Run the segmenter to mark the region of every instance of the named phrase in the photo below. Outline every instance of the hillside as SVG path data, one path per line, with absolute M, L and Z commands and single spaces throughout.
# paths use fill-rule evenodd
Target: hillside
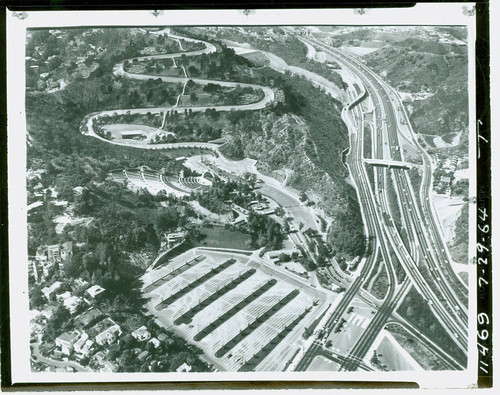
M 466 154 L 468 143 L 468 85 L 467 48 L 459 39 L 463 39 L 463 30 L 449 28 L 445 32 L 437 31 L 428 32 L 427 36 L 416 38 L 405 38 L 367 54 L 363 58 L 368 66 L 380 75 L 398 91 L 406 93 L 426 93 L 426 97 L 420 100 L 412 100 L 406 99 L 405 105 L 409 113 L 412 125 L 417 133 L 421 134 L 443 136 L 464 132 L 457 147 L 458 151 Z M 446 39 L 440 36 L 436 37 L 437 33 L 446 35 Z M 450 35 L 454 32 L 455 36 Z
M 353 257 L 362 253 L 364 245 L 364 239 L 360 212 L 354 189 L 346 183 L 347 171 L 342 162 L 342 151 L 348 147 L 347 129 L 340 117 L 340 104 L 305 80 L 300 78 L 280 74 L 268 68 L 259 71 L 265 79 L 272 79 L 275 85 L 282 88 L 285 93 L 285 102 L 267 111 L 260 113 L 240 113 L 240 118 L 236 120 L 233 128 L 228 132 L 230 141 L 223 152 L 234 159 L 240 159 L 245 156 L 256 159 L 270 170 L 288 169 L 292 171 L 287 180 L 288 185 L 299 190 L 319 196 L 319 204 L 333 220 L 328 236 L 328 241 L 337 252 L 348 257 Z

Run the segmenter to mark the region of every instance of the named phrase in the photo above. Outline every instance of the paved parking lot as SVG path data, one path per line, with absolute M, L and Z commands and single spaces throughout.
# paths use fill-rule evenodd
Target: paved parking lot
M 224 252 L 216 252 L 200 248 L 188 251 L 159 268 L 146 273 L 143 277 L 143 289 L 145 296 L 149 298 L 148 309 L 168 328 L 178 333 L 201 348 L 216 366 L 228 371 L 255 370 L 280 371 L 300 344 L 304 328 L 321 313 L 324 300 L 317 297 L 318 292 L 287 278 L 281 273 L 274 273 L 267 268 L 263 270 L 247 255 Z

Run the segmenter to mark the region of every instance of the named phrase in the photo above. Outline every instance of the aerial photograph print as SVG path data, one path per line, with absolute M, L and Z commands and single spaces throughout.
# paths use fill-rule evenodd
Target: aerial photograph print
M 332 380 L 352 371 L 368 379 L 386 374 L 461 373 L 471 368 L 471 287 L 476 275 L 470 252 L 472 207 L 470 187 L 474 185 L 475 163 L 470 163 L 470 31 L 466 25 L 336 24 L 217 25 L 161 24 L 161 14 L 154 25 L 101 25 L 26 27 L 24 48 L 25 169 L 26 279 L 29 336 L 20 347 L 29 347 L 28 369 L 35 377 L 110 376 L 119 373 L 168 373 L 187 378 L 200 373 L 264 373 L 329 374 Z

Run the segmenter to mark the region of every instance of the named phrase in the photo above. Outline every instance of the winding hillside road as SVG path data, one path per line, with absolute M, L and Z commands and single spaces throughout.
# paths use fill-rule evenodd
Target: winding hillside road
M 120 109 L 96 112 L 87 115 L 82 121 L 86 128 L 85 134 L 92 137 L 97 138 L 112 144 L 128 146 L 135 146 L 125 142 L 115 141 L 111 141 L 97 134 L 93 127 L 93 121 L 101 117 L 126 114 L 159 114 L 171 110 L 175 108 L 180 110 L 189 109 L 195 112 L 203 112 L 208 109 L 215 109 L 218 111 L 230 111 L 259 110 L 264 108 L 274 101 L 274 91 L 270 88 L 265 86 L 238 82 L 182 77 L 159 76 L 148 74 L 137 74 L 124 71 L 124 63 L 127 61 L 131 62 L 144 60 L 163 59 L 169 58 L 174 59 L 183 56 L 195 56 L 212 53 L 216 51 L 216 47 L 212 44 L 207 42 L 191 38 L 178 36 L 171 33 L 169 28 L 154 32 L 150 34 L 166 34 L 169 38 L 180 39 L 187 41 L 201 43 L 206 47 L 201 50 L 137 57 L 122 61 L 114 66 L 113 71 L 115 75 L 137 80 L 161 79 L 164 82 L 185 84 L 190 80 L 197 84 L 202 85 L 214 84 L 226 87 L 234 88 L 238 87 L 243 88 L 247 87 L 259 90 L 264 93 L 264 98 L 258 102 L 244 105 L 204 106 L 192 107 L 178 106 L 179 101 L 173 106 L 164 107 L 142 108 Z M 140 148 L 147 149 L 164 149 L 194 147 L 201 147 L 213 150 L 218 150 L 218 144 L 194 142 L 196 143 L 171 143 L 148 145 L 141 145 Z

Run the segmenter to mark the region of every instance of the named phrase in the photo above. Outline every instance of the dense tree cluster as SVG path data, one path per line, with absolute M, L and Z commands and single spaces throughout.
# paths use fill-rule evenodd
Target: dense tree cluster
M 220 30 L 214 35 L 218 38 L 226 38 L 230 40 L 250 44 L 254 47 L 275 54 L 284 60 L 288 65 L 297 66 L 318 74 L 328 79 L 336 84 L 340 88 L 344 90 L 346 86 L 340 75 L 335 71 L 330 69 L 326 65 L 308 60 L 307 55 L 307 47 L 296 37 L 280 32 L 265 30 L 268 28 L 246 28 L 251 32 L 257 33 L 257 35 L 248 35 L 238 31 L 232 30 Z M 263 40 L 261 36 L 265 34 L 269 38 L 271 32 L 272 39 Z
M 349 210 L 344 212 L 339 211 L 333 221 L 328 234 L 328 241 L 333 247 L 335 251 L 351 256 L 357 256 L 362 255 L 364 248 L 364 236 L 359 208 L 355 203 L 350 201 L 349 204 Z
M 202 54 L 198 56 L 181 56 L 178 60 L 178 64 L 185 66 L 190 77 L 237 81 L 242 72 L 246 74 L 244 70 L 253 65 L 248 60 L 241 56 L 237 55 L 233 49 L 227 47 L 222 44 L 218 44 L 220 50 L 207 54 Z
M 75 78 L 74 82 L 64 90 L 63 96 L 68 106 L 74 106 L 80 109 L 81 117 L 91 112 L 106 110 L 123 109 L 147 107 L 158 107 L 163 105 L 168 106 L 175 104 L 177 97 L 182 92 L 182 87 L 172 83 L 165 83 L 160 80 L 151 78 L 147 80 L 139 81 L 115 76 L 109 73 L 97 77 L 93 76 L 88 78 Z
M 48 321 L 45 327 L 43 336 L 43 340 L 49 342 L 53 342 L 58 335 L 63 332 L 70 330 L 74 328 L 74 322 L 71 315 L 67 309 L 63 305 L 59 305 L 54 311 L 52 317 Z
M 197 357 L 203 353 L 199 348 L 186 342 L 183 338 L 172 333 L 167 333 L 153 322 L 147 322 L 146 325 L 152 336 L 162 335 L 166 337 L 158 347 L 147 341 L 139 341 L 135 339 L 130 335 L 124 336 L 115 344 L 108 348 L 108 358 L 117 362 L 119 366 L 118 372 L 174 372 L 184 363 L 188 364 L 192 369 L 193 372 L 209 371 L 208 367 Z M 139 359 L 137 355 L 145 355 Z
M 252 247 L 257 248 L 264 246 L 271 250 L 281 249 L 285 235 L 283 231 L 281 225 L 268 216 L 258 214 L 252 211 L 250 211 L 248 218 L 247 225 L 242 225 L 246 231 L 247 230 L 251 237 Z
M 413 323 L 416 327 L 430 338 L 433 339 L 439 339 L 439 343 L 441 347 L 461 363 L 466 363 L 466 357 L 437 320 L 426 302 L 414 287 L 412 287 L 403 302 L 398 309 L 398 313 Z
M 451 190 L 452 195 L 468 197 L 469 195 L 469 180 L 467 179 L 461 179 L 452 185 Z
M 231 210 L 230 205 L 233 203 L 246 209 L 249 209 L 249 203 L 253 201 L 262 199 L 260 192 L 254 192 L 251 184 L 243 181 L 224 181 L 218 178 L 215 178 L 211 187 L 208 191 L 198 192 L 192 192 L 191 197 L 192 200 L 197 200 L 202 206 L 215 213 L 227 213 Z

